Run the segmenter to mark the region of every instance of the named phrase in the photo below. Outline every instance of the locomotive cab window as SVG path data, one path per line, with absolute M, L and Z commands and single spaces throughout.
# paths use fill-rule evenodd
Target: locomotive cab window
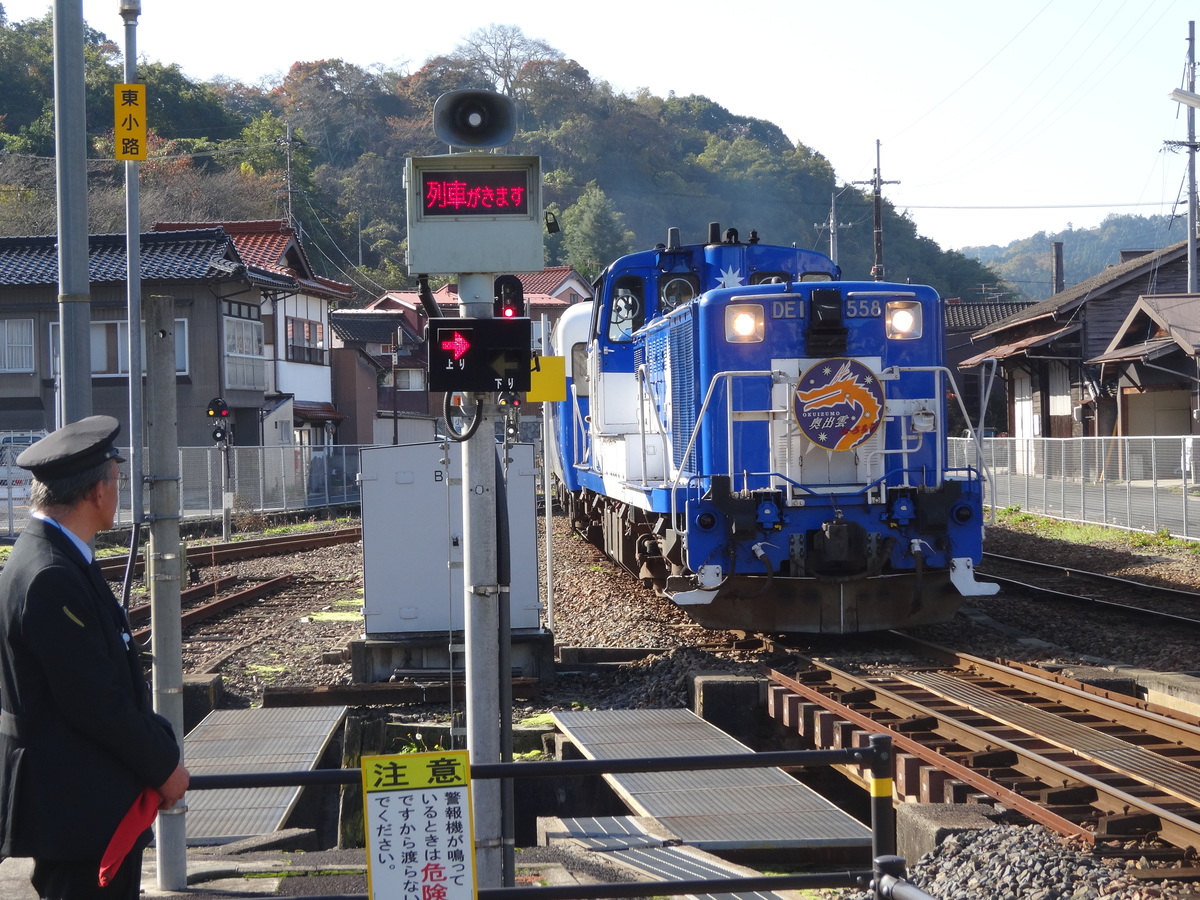
M 577 396 L 586 396 L 590 395 L 587 367 L 587 343 L 579 342 L 573 345 L 571 349 L 571 378 Z
M 660 278 L 659 285 L 659 312 L 666 313 L 685 304 L 695 298 L 699 292 L 699 280 L 697 276 L 688 274 L 668 274 Z
M 617 279 L 614 285 L 608 311 L 607 338 L 614 342 L 629 342 L 632 338 L 632 334 L 644 323 L 645 313 L 645 284 L 642 278 L 635 276 L 624 276 Z
M 750 278 L 750 285 L 765 284 L 779 284 L 788 283 L 793 280 L 789 273 L 781 271 L 760 271 L 752 274 Z

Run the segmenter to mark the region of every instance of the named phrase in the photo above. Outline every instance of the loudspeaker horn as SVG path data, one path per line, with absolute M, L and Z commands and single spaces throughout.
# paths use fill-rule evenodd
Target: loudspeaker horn
M 500 147 L 510 142 L 515 134 L 516 124 L 515 106 L 510 98 L 494 92 L 475 90 L 458 90 L 445 93 L 436 100 L 433 112 L 433 127 L 436 136 L 449 145 L 487 149 Z

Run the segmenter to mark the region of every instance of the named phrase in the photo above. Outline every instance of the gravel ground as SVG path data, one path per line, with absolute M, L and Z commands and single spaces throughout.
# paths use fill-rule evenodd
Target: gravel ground
M 562 674 L 540 699 L 516 708 L 514 718 L 582 705 L 592 708 L 685 707 L 689 675 L 699 670 L 754 671 L 761 653 L 717 649 L 729 635 L 694 626 L 678 609 L 608 564 L 597 549 L 571 534 L 563 517 L 554 519 L 555 599 L 554 632 L 557 645 L 636 648 L 651 650 L 642 661 L 602 674 Z M 350 682 L 348 663 L 321 661 L 362 631 L 356 612 L 362 597 L 361 545 L 345 545 L 293 556 L 221 566 L 203 578 L 235 573 L 245 580 L 258 580 L 289 572 L 296 576 L 292 589 L 209 625 L 192 637 L 184 652 L 187 667 L 221 672 L 230 706 L 258 704 L 264 684 L 330 684 Z M 1036 827 L 1001 827 L 946 841 L 938 851 L 910 865 L 910 879 L 941 900 L 982 897 L 1021 900 L 1118 897 L 1133 900 L 1200 896 L 1179 885 L 1142 885 L 1123 872 L 1135 862 L 1105 861 Z M 973 599 L 970 604 L 993 619 L 1058 645 L 1047 650 L 1020 643 L 970 617 L 958 616 L 952 623 L 913 630 L 918 636 L 977 654 L 1054 665 L 1095 662 L 1098 657 L 1153 669 L 1175 670 L 1196 668 L 1197 641 L 1184 635 L 1141 635 L 1140 630 L 1120 633 L 1068 610 L 1059 611 L 1043 602 L 1006 597 Z M 1030 527 L 1003 525 L 988 530 L 987 550 L 1002 554 L 1055 560 L 1069 566 L 1200 589 L 1200 566 L 1194 553 L 1172 547 L 1131 548 L 1125 535 L 1083 545 L 1049 540 Z M 894 654 L 876 638 L 810 638 L 806 650 L 849 668 L 885 664 Z M 439 706 L 391 710 L 394 720 L 444 720 L 450 711 Z M 851 898 L 854 892 L 823 892 L 826 897 Z
M 733 635 L 696 626 L 680 610 L 608 563 L 599 550 L 570 532 L 565 517 L 554 518 L 554 636 L 559 646 L 645 648 L 646 658 L 605 674 L 562 674 L 538 702 L 518 709 L 519 716 L 581 704 L 596 708 L 686 706 L 688 674 L 699 669 L 748 672 L 764 658 L 762 653 L 719 649 Z M 265 685 L 350 684 L 350 665 L 337 654 L 361 632 L 362 574 L 361 544 L 347 544 L 297 554 L 201 569 L 203 580 L 236 574 L 244 585 L 292 573 L 289 589 L 206 623 L 185 637 L 184 666 L 190 672 L 213 671 L 222 675 L 227 707 L 258 705 Z M 1109 661 L 1163 671 L 1195 670 L 1200 653 L 1196 638 L 1180 630 L 1115 629 L 1106 620 L 1043 601 L 1000 595 L 970 599 L 969 605 L 991 619 L 1048 642 L 1050 649 L 1019 642 L 972 617 L 958 616 L 950 623 L 911 630 L 916 636 L 979 655 L 1058 666 Z M 1002 555 L 1050 558 L 1065 565 L 1200 590 L 1200 559 L 1186 549 L 1158 546 L 1137 551 L 1119 531 L 1108 540 L 1083 545 L 1048 539 L 1030 527 L 1003 525 L 989 529 L 985 548 Z M 893 657 L 884 638 L 868 637 L 800 637 L 795 641 L 804 652 L 850 667 L 887 663 Z M 400 718 L 445 717 L 448 709 L 398 711 Z

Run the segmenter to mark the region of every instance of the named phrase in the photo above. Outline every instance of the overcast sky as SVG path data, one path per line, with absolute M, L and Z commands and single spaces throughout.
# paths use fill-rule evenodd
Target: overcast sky
M 144 0 L 136 38 L 140 58 L 176 63 L 196 80 L 222 75 L 251 84 L 285 72 L 294 61 L 330 58 L 413 71 L 431 56 L 449 53 L 468 33 L 491 24 L 517 25 L 527 36 L 544 40 L 620 91 L 705 95 L 736 114 L 767 119 L 830 160 L 841 183 L 872 179 L 879 140 L 885 196 L 945 249 L 1010 241 L 1044 230 L 1094 227 L 1110 212 L 1185 215 L 1187 153 L 1164 144 L 1187 139 L 1186 115 L 1167 95 L 1185 82 L 1189 27 L 1200 7 L 1182 0 L 1008 0 L 1003 4 L 961 0 L 759 0 L 753 3 L 701 0 L 678 4 L 612 0 L 588 6 L 535 0 L 506 4 L 476 0 L 430 3 L 365 0 L 214 3 Z M 117 0 L 82 0 L 87 24 L 122 44 L 124 31 Z M 48 0 L 0 0 L 11 23 L 47 13 Z M 1177 222 L 1165 240 L 1182 240 L 1185 229 Z M 695 223 L 676 223 L 666 208 L 663 225 Z

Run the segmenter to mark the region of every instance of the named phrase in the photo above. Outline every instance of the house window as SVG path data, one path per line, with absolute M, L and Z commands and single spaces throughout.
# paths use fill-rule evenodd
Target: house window
M 324 336 L 324 326 L 322 322 L 292 317 L 287 317 L 286 324 L 287 358 L 288 362 L 297 362 L 323 365 L 327 364 Z
M 126 321 L 91 322 L 90 332 L 91 370 L 93 377 L 108 377 L 127 376 L 129 372 L 128 345 L 128 326 Z M 188 361 L 187 319 L 180 318 L 174 320 L 176 374 L 188 374 Z M 55 377 L 59 371 L 59 322 L 50 322 L 51 370 Z M 142 345 L 142 373 L 145 374 L 147 355 L 143 322 Z
M 225 388 L 261 391 L 266 390 L 266 361 L 264 357 L 264 329 L 261 321 L 225 316 L 223 322 L 225 341 Z
M 419 369 L 394 369 L 395 386 L 398 391 L 423 391 L 426 389 L 424 383 L 423 370 Z
M 34 332 L 34 319 L 10 319 L 0 321 L 0 372 L 34 372 L 33 338 Z

